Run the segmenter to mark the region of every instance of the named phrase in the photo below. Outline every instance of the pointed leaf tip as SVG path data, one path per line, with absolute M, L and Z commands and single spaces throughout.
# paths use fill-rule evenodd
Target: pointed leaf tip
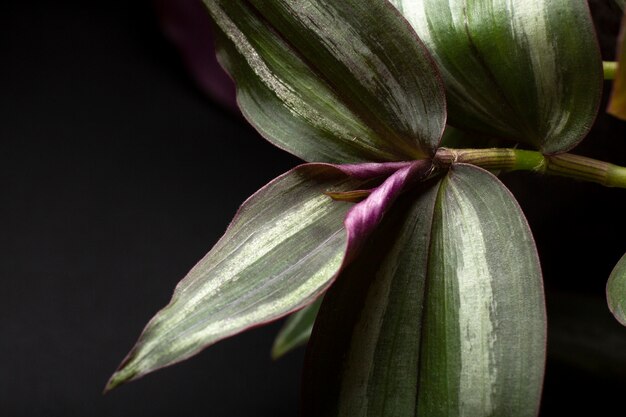
M 126 368 L 126 364 L 130 362 L 134 354 L 135 349 L 133 349 L 122 362 L 111 376 L 107 382 L 103 391 L 103 394 L 106 394 L 120 386 L 125 384 L 135 379 L 136 379 L 136 371 Z
M 120 377 L 116 371 L 110 378 L 107 382 L 103 391 L 103 395 L 107 394 L 119 386 L 127 382 L 127 379 L 118 378 Z
M 276 338 L 272 347 L 271 354 L 272 359 L 276 360 L 293 350 L 307 343 L 312 331 L 316 317 L 322 302 L 322 297 L 313 303 L 301 310 L 291 315 L 281 329 Z
M 161 368 L 187 359 L 213 343 L 253 327 L 275 320 L 303 307 L 318 298 L 333 280 L 345 257 L 348 238 L 343 221 L 353 204 L 334 201 L 323 193 L 328 190 L 345 191 L 361 188 L 363 181 L 352 179 L 334 166 L 323 164 L 306 164 L 298 167 L 272 181 L 244 202 L 224 235 L 211 250 L 187 275 L 176 287 L 171 302 L 154 316 L 145 328 L 135 346 L 107 384 L 107 390 Z

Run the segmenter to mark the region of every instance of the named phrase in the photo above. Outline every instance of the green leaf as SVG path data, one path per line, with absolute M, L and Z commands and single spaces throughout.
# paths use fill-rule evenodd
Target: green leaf
M 323 164 L 308 164 L 297 168 L 271 182 L 246 201 L 242 206 L 224 235 L 211 250 L 188 274 L 177 286 L 171 302 L 148 323 L 137 343 L 107 385 L 107 390 L 158 369 L 186 359 L 213 343 L 251 327 L 271 321 L 303 307 L 317 299 L 330 284 L 341 265 L 346 251 L 347 238 L 343 222 L 346 214 L 353 204 L 334 201 L 323 193 L 327 191 L 344 191 L 361 187 L 364 182 L 351 179 L 337 169 Z
M 622 325 L 626 326 L 626 254 L 620 260 L 612 272 L 607 283 L 606 290 L 606 294 L 609 308 L 614 316 Z
M 390 0 L 410 22 L 438 62 L 446 87 L 450 124 L 456 127 L 497 137 L 530 144 L 547 154 L 559 153 L 571 149 L 586 135 L 594 121 L 600 101 L 603 81 L 602 63 L 594 29 L 586 0 Z
M 217 26 L 218 58 L 235 80 L 238 88 L 238 101 L 244 115 L 263 136 L 276 145 L 306 160 L 330 162 L 350 162 L 417 159 L 434 154 L 445 125 L 445 99 L 442 85 L 432 58 L 403 18 L 386 2 L 378 0 L 364 0 L 260 1 L 204 0 Z
M 535 416 L 539 405 L 545 358 L 546 322 L 540 266 L 530 230 L 519 207 L 509 192 L 494 176 L 481 169 L 467 165 L 455 165 L 444 179 L 415 199 L 408 208 L 395 207 L 360 257 L 346 269 L 325 296 L 309 345 L 303 378 L 304 417 L 363 416 L 426 417 L 470 415 L 475 416 Z M 392 225 L 392 219 L 405 219 Z
M 456 165 L 443 182 L 436 208 L 430 252 L 428 289 L 426 299 L 420 369 L 420 388 L 418 396 L 418 415 L 436 416 L 475 415 L 529 416 L 538 414 L 545 359 L 546 321 L 540 265 L 531 232 L 521 210 L 511 194 L 495 177 L 483 170 L 469 165 Z
M 277 359 L 283 356 L 290 351 L 307 343 L 311 334 L 316 317 L 322 302 L 322 297 L 308 306 L 291 315 L 287 320 L 281 329 L 276 338 L 273 345 L 271 354 L 273 359 Z
M 343 272 L 325 296 L 308 346 L 303 377 L 303 417 L 413 416 L 416 404 L 422 308 L 427 270 L 428 244 L 438 186 L 433 186 L 413 202 L 411 196 L 402 197 L 387 215 L 358 258 Z

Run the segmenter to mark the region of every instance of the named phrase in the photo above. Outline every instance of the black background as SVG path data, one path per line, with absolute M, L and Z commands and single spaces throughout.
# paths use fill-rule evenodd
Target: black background
M 175 284 L 221 235 L 240 202 L 268 181 L 298 163 L 297 159 L 269 145 L 236 116 L 209 101 L 194 85 L 180 62 L 177 52 L 161 35 L 151 2 L 32 2 L 3 0 L 0 11 L 0 416 L 296 416 L 302 350 L 274 363 L 268 357 L 272 339 L 280 323 L 257 329 L 217 344 L 191 360 L 156 373 L 102 397 L 102 388 L 149 318 L 168 301 Z M 602 413 L 622 409 L 626 382 L 626 331 L 613 321 L 603 302 L 604 283 L 614 264 L 626 250 L 625 191 L 557 178 L 540 178 L 526 173 L 505 176 L 504 180 L 520 200 L 537 239 L 545 275 L 550 319 L 549 354 L 542 415 Z M 626 124 L 601 113 L 593 133 L 575 152 L 626 165 Z M 605 59 L 611 59 L 619 17 L 606 0 L 591 2 L 599 25 Z

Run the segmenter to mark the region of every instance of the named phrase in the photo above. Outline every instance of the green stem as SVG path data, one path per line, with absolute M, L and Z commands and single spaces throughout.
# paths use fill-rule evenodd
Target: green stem
M 608 187 L 626 188 L 626 168 L 590 158 L 566 153 L 552 156 L 544 155 L 539 152 L 506 148 L 476 149 L 459 149 L 439 148 L 433 161 L 441 168 L 446 168 L 455 163 L 467 163 L 491 170 L 517 171 L 515 170 L 531 171 L 544 174 L 561 176 L 585 181 L 598 183 Z
M 603 65 L 604 77 L 605 80 L 613 80 L 615 77 L 617 70 L 618 63 L 613 61 L 603 61 Z

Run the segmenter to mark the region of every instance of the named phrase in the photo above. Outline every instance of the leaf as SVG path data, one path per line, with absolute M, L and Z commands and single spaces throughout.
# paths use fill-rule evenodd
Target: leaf
M 371 238 L 358 259 L 349 266 L 326 294 L 307 348 L 303 378 L 302 417 L 348 416 L 352 417 L 371 416 L 413 416 L 416 400 L 422 302 L 427 270 L 421 267 L 427 263 L 432 215 L 438 187 L 431 188 L 414 202 L 408 195 L 399 201 Z
M 424 322 L 420 369 L 419 415 L 498 415 L 521 416 L 537 414 L 540 401 L 545 358 L 546 322 L 541 271 L 531 232 L 521 210 L 510 193 L 495 177 L 483 170 L 469 165 L 456 165 L 442 183 L 434 222 Z
M 313 303 L 307 306 L 301 310 L 291 315 L 287 320 L 281 329 L 276 338 L 273 345 L 271 354 L 273 359 L 277 359 L 283 356 L 287 353 L 296 348 L 305 345 L 308 341 L 311 334 L 316 317 L 322 302 L 322 297 Z
M 238 111 L 236 105 L 234 83 L 219 64 L 214 54 L 214 44 L 210 21 L 207 17 L 205 8 L 201 0 L 181 0 L 177 1 L 165 0 L 155 0 L 155 10 L 161 27 L 166 37 L 177 49 L 187 70 L 200 89 L 210 97 L 230 110 Z
M 446 86 L 449 114 L 449 124 L 456 127 L 501 138 L 530 144 L 547 154 L 564 152 L 572 148 L 586 135 L 593 123 L 600 103 L 603 80 L 602 63 L 593 25 L 586 0 L 391 0 L 412 25 L 438 62 Z
M 313 301 L 326 289 L 342 263 L 347 243 L 343 221 L 352 204 L 333 201 L 323 193 L 328 190 L 349 190 L 360 186 L 362 181 L 351 179 L 334 167 L 313 164 L 301 166 L 276 179 L 257 192 L 243 204 L 223 237 L 177 286 L 171 302 L 154 317 L 144 330 L 136 345 L 109 382 L 106 389 L 111 389 L 124 382 L 138 378 L 147 373 L 190 357 L 212 343 L 256 325 L 273 320 L 298 309 Z
M 626 254 L 620 260 L 613 270 L 607 283 L 606 289 L 606 293 L 609 309 L 614 316 L 622 325 L 626 326 Z
M 306 164 L 296 168 L 271 182 L 248 199 L 242 206 L 224 235 L 208 254 L 197 264 L 177 286 L 170 303 L 149 322 L 135 346 L 107 384 L 106 390 L 192 356 L 213 343 L 247 329 L 282 317 L 311 303 L 327 289 L 344 263 L 352 259 L 362 243 L 377 225 L 385 212 L 406 186 L 429 171 L 431 162 L 418 161 L 405 164 L 376 187 L 368 198 L 356 205 L 333 200 L 324 193 L 357 189 L 381 178 L 366 180 L 367 173 L 375 175 L 387 171 L 389 165 L 366 164 L 362 170 L 352 164 L 346 167 L 323 164 Z
M 325 297 L 308 347 L 303 378 L 304 416 L 326 417 L 333 416 L 392 416 L 396 417 L 477 415 L 519 416 L 536 415 L 539 405 L 545 358 L 545 314 L 540 266 L 530 231 L 521 211 L 511 195 L 494 176 L 479 168 L 461 164 L 453 166 L 449 174 L 435 186 L 423 193 L 401 214 L 399 203 L 373 236 L 359 258 L 344 271 Z M 405 222 L 390 223 L 403 217 Z
M 626 37 L 626 14 L 623 15 L 618 44 L 617 58 L 618 62 L 615 77 L 613 81 L 613 85 L 608 107 L 607 112 L 612 115 L 622 120 L 626 120 L 626 41 L 624 40 Z
M 276 145 L 306 160 L 343 163 L 352 162 L 419 159 L 434 154 L 445 125 L 445 97 L 436 67 L 425 48 L 407 23 L 388 3 L 377 0 L 347 0 L 339 2 L 327 0 L 267 1 L 204 0 L 217 26 L 218 58 L 237 83 L 239 105 L 246 118 L 263 136 Z

